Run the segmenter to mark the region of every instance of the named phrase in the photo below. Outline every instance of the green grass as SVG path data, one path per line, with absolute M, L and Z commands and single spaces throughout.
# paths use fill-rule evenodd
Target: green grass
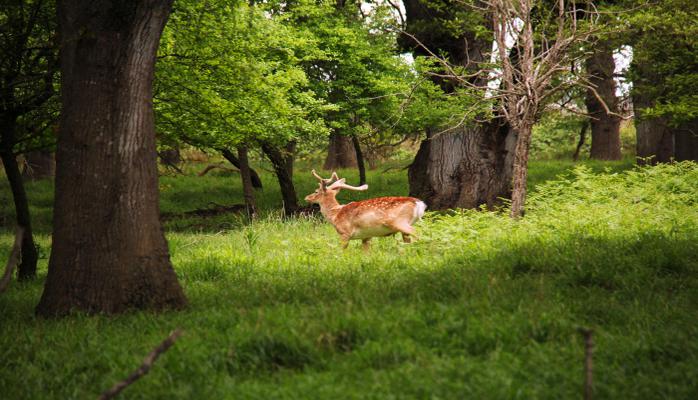
M 408 246 L 392 238 L 377 239 L 370 254 L 363 254 L 355 243 L 343 252 L 333 228 L 316 217 L 281 221 L 274 209 L 280 206 L 273 179 L 264 173 L 265 188 L 258 201 L 267 210 L 261 220 L 252 224 L 230 215 L 207 219 L 168 222 L 167 231 L 174 266 L 191 303 L 185 311 L 160 314 L 137 312 L 114 317 L 77 315 L 59 320 L 43 320 L 32 316 L 46 271 L 46 258 L 41 260 L 39 281 L 15 283 L 0 298 L 0 398 L 92 398 L 133 370 L 147 353 L 175 327 L 182 327 L 186 334 L 156 363 L 151 373 L 124 391 L 125 398 L 319 398 L 551 398 L 581 398 L 583 346 L 578 327 L 595 329 L 594 374 L 596 398 L 696 398 L 698 394 L 698 256 L 698 166 L 688 163 L 630 170 L 631 162 L 595 164 L 576 170 L 570 161 L 533 163 L 530 170 L 532 192 L 525 219 L 513 222 L 504 213 L 471 211 L 428 215 L 418 226 L 419 241 Z M 241 202 L 238 177 L 222 174 L 209 177 L 164 177 L 161 181 L 163 211 L 177 212 L 206 206 L 210 202 L 229 204 Z M 51 187 L 43 182 L 29 187 L 44 255 L 48 255 Z M 370 191 L 355 197 L 406 193 L 405 172 L 370 173 Z M 12 240 L 8 228 L 0 232 L 0 259 L 6 259 Z M 315 188 L 311 177 L 298 173 L 298 191 L 301 196 Z M 0 210 L 6 222 L 12 214 L 9 206 Z M 0 186 L 0 196 L 8 197 L 6 186 Z M 561 173 L 566 179 L 549 181 Z M 345 171 L 352 182 L 356 173 Z

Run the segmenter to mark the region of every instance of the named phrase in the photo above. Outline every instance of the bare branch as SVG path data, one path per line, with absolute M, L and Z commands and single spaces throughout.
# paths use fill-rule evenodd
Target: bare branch
M 140 378 L 149 372 L 153 364 L 161 354 L 167 351 L 183 333 L 181 329 L 177 328 L 162 342 L 147 355 L 140 367 L 125 379 L 117 383 L 109 389 L 103 392 L 98 399 L 101 400 L 107 400 L 117 396 L 120 392 Z

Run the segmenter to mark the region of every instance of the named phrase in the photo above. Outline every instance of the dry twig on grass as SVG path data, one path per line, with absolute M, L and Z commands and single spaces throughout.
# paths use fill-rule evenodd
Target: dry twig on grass
M 24 234 L 24 227 L 18 227 L 16 231 L 14 244 L 11 251 L 10 256 L 6 265 L 5 272 L 3 276 L 0 280 L 0 293 L 5 291 L 11 279 L 12 274 L 18 263 Z
M 149 372 L 153 364 L 161 354 L 168 350 L 182 334 L 182 330 L 177 328 L 161 343 L 148 354 L 139 368 L 122 381 L 117 383 L 109 389 L 105 391 L 100 395 L 99 400 L 105 400 L 110 399 L 118 395 L 123 390 L 130 385 Z

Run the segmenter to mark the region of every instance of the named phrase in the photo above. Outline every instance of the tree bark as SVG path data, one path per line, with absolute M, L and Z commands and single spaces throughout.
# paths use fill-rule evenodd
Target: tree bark
M 294 168 L 294 163 L 297 144 L 298 143 L 295 140 L 289 141 L 285 147 L 284 157 L 285 161 L 286 169 L 289 177 L 293 178 Z
M 287 217 L 292 215 L 298 210 L 298 202 L 296 193 L 292 178 L 288 172 L 287 163 L 283 153 L 278 148 L 271 144 L 263 141 L 262 146 L 262 150 L 272 163 L 276 175 L 280 186 L 282 196 L 284 213 Z
M 527 192 L 527 170 L 531 138 L 532 134 L 532 123 L 527 123 L 519 128 L 514 158 L 513 175 L 513 181 L 511 217 L 514 218 L 522 217 L 525 211 L 524 208 Z
M 644 110 L 654 105 L 654 100 L 648 95 L 644 94 L 635 87 L 632 93 L 635 118 L 636 134 L 636 145 L 637 155 L 639 164 L 652 164 L 670 162 L 674 155 L 674 137 L 673 132 L 665 118 L 651 117 L 644 116 Z
M 410 195 L 424 200 L 430 209 L 475 208 L 483 204 L 491 207 L 499 203 L 499 198 L 508 198 L 511 193 L 511 183 L 515 137 L 508 125 L 493 121 L 488 123 L 473 123 L 447 133 L 433 134 L 434 127 L 422 142 L 414 161 L 408 171 Z M 457 4 L 451 4 L 449 8 L 443 9 L 430 8 L 429 4 L 418 0 L 406 0 L 407 29 L 432 51 L 437 52 L 442 51 L 448 54 L 451 63 L 474 69 L 478 68 L 478 63 L 484 61 L 491 49 L 491 40 L 476 37 L 474 30 L 457 37 L 442 29 L 442 19 L 457 18 L 447 13 L 458 10 Z M 417 55 L 427 55 L 426 51 L 406 35 L 399 38 L 403 47 L 412 51 Z M 445 92 L 453 92 L 455 82 L 444 79 L 435 79 Z M 473 84 L 486 85 L 482 80 Z
M 359 173 L 359 185 L 362 185 L 366 183 L 366 171 L 364 159 L 359 140 L 356 134 L 353 134 L 351 138 L 352 142 L 356 155 L 357 162 Z
M 511 183 L 514 149 L 516 142 L 515 136 L 506 124 L 502 125 L 493 122 L 488 124 L 479 124 L 461 129 L 457 132 L 437 135 L 428 134 L 426 139 L 421 144 L 414 161 L 409 168 L 408 174 L 410 189 L 410 195 L 424 200 L 431 209 L 466 208 L 475 208 L 484 204 L 491 208 L 499 203 L 501 197 L 508 198 L 511 193 Z
M 662 86 L 662 80 L 652 66 L 634 60 L 630 68 L 634 71 L 633 77 L 632 102 L 635 116 L 636 138 L 636 148 L 639 165 L 670 162 L 674 155 L 674 134 L 668 123 L 667 119 L 662 117 L 647 117 L 643 111 L 655 105 L 657 93 L 662 91 L 656 86 Z
M 61 132 L 58 139 L 53 242 L 46 284 L 36 312 L 43 316 L 59 316 L 78 310 L 89 313 L 119 313 L 131 309 L 152 309 L 179 308 L 187 303 L 170 261 L 167 245 L 159 219 L 158 184 L 152 93 L 155 58 L 160 36 L 171 7 L 171 0 L 118 1 L 114 0 L 98 0 L 87 5 L 79 1 L 67 0 L 58 3 L 59 28 L 61 44 L 62 99 Z
M 621 118 L 607 113 L 602 103 L 596 96 L 592 90 L 587 90 L 585 102 L 590 117 L 591 131 L 591 141 L 590 158 L 602 160 L 621 160 L 620 124 Z M 595 48 L 593 53 L 586 61 L 587 72 L 590 76 L 589 81 L 594 86 L 598 95 L 612 112 L 619 113 L 618 100 L 616 93 L 616 86 L 613 76 L 615 68 L 615 64 L 612 51 L 607 43 L 601 41 Z
M 33 180 L 52 179 L 55 174 L 55 158 L 53 152 L 45 150 L 38 150 L 25 154 L 26 167 L 22 174 L 24 179 Z
M 12 192 L 16 214 L 16 221 L 18 225 L 24 228 L 23 239 L 21 249 L 21 262 L 17 267 L 18 279 L 22 280 L 34 278 L 36 274 L 38 255 L 35 243 L 34 244 L 28 201 L 21 174 L 14 155 L 5 151 L 0 154 Z
M 248 215 L 253 218 L 256 216 L 256 207 L 254 193 L 247 153 L 249 149 L 244 145 L 238 147 L 238 155 L 240 163 L 240 172 L 243 189 L 243 195 Z
M 227 149 L 220 149 L 221 153 L 223 157 L 240 170 L 240 161 L 233 152 Z M 255 189 L 262 189 L 262 182 L 257 173 L 254 169 L 250 168 L 250 173 L 251 177 L 252 185 Z
M 7 116 L 4 120 L 0 122 L 0 129 L 2 129 L 2 140 L 0 140 L 0 155 L 11 189 L 15 208 L 17 225 L 24 228 L 23 238 L 21 250 L 21 261 L 17 269 L 19 280 L 34 278 L 36 274 L 38 255 L 36 247 L 33 238 L 28 200 L 24 186 L 24 184 L 15 155 L 13 153 L 13 149 L 16 121 L 13 116 Z
M 351 168 L 357 168 L 357 162 L 356 153 L 352 144 L 350 137 L 334 131 L 330 136 L 329 141 L 328 153 L 322 169 L 329 170 L 333 170 Z

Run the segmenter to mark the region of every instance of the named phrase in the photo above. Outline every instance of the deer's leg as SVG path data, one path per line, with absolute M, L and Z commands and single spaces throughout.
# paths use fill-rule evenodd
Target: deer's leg
M 370 248 L 370 238 L 366 238 L 368 239 L 362 239 L 362 247 L 364 251 L 368 251 Z
M 395 222 L 391 227 L 402 234 L 403 241 L 406 243 L 411 243 L 412 239 L 411 237 L 414 236 L 415 230 L 409 223 L 405 222 Z

